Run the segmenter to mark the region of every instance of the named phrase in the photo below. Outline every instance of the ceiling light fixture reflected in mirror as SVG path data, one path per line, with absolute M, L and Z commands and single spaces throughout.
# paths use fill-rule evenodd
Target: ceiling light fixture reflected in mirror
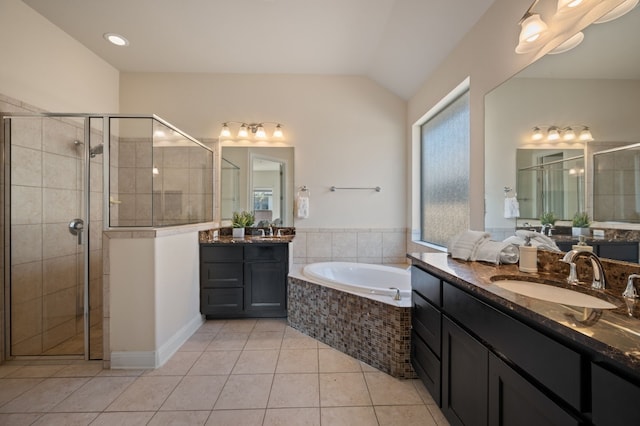
M 531 140 L 536 141 L 542 141 L 553 142 L 561 140 L 569 142 L 577 140 L 583 142 L 594 141 L 593 137 L 588 126 L 580 124 L 581 125 L 574 125 L 562 127 L 554 125 L 546 126 L 537 126 L 533 127 L 531 135 Z M 579 134 L 576 134 L 576 129 L 581 129 Z M 546 129 L 546 133 L 542 130 L 542 129 Z
M 275 122 L 269 122 L 249 123 L 238 121 L 229 121 L 223 123 L 219 138 L 228 140 L 239 139 L 249 139 L 252 135 L 254 139 L 267 141 L 271 139 L 280 140 L 284 140 L 284 134 L 282 130 L 282 124 Z M 237 137 L 233 138 L 229 124 L 240 124 L 239 128 L 237 132 Z M 265 128 L 265 124 L 271 125 L 275 125 L 270 139 Z

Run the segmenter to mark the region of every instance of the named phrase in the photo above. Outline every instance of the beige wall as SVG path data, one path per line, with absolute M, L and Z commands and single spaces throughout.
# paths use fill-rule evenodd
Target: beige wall
M 311 193 L 310 218 L 296 221 L 294 226 L 301 228 L 392 228 L 405 226 L 406 211 L 405 164 L 406 156 L 405 101 L 367 78 L 354 76 L 244 75 L 139 73 L 122 73 L 120 95 L 122 112 L 153 111 L 193 136 L 202 139 L 217 138 L 223 121 L 276 121 L 283 122 L 287 143 L 295 147 L 295 186 L 308 186 Z M 382 191 L 354 191 L 330 192 L 328 187 L 335 186 L 382 187 Z
M 118 112 L 118 71 L 69 36 L 19 0 L 0 0 L 0 37 L 3 41 L 2 54 L 2 66 L 0 66 L 0 93 L 49 111 L 62 112 L 89 112 L 112 113 Z

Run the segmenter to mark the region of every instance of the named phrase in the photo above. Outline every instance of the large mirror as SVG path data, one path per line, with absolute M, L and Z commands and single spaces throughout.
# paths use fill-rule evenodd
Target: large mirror
M 293 226 L 293 188 L 294 147 L 247 147 L 223 146 L 221 150 L 221 167 L 220 196 L 221 220 L 230 220 L 233 212 L 245 210 L 255 212 L 256 224 L 260 222 L 281 226 Z
M 593 24 L 584 30 L 585 39 L 577 48 L 562 54 L 545 56 L 487 94 L 485 98 L 485 194 L 486 204 L 485 229 L 500 238 L 500 233 L 509 236 L 517 224 L 515 220 L 504 218 L 504 187 L 511 187 L 516 192 L 518 169 L 524 168 L 517 156 L 518 151 L 530 150 L 529 159 L 570 151 L 583 153 L 585 162 L 585 177 L 571 185 L 569 177 L 555 180 L 557 189 L 562 185 L 563 191 L 583 191 L 585 205 L 578 204 L 578 198 L 564 192 L 562 196 L 548 194 L 556 205 L 567 204 L 566 200 L 574 198 L 577 202 L 562 213 L 563 218 L 573 217 L 574 210 L 583 208 L 593 215 L 593 167 L 591 163 L 592 153 L 640 142 L 640 121 L 637 116 L 640 109 L 640 21 L 640 6 L 617 20 L 601 24 Z M 593 134 L 594 141 L 584 143 L 561 140 L 550 142 L 532 140 L 532 129 L 537 126 L 588 126 Z M 525 216 L 537 217 L 543 207 L 537 207 Z M 531 192 L 524 198 L 539 197 L 539 192 Z M 522 222 L 529 221 L 521 214 Z M 518 199 L 524 194 L 518 193 Z

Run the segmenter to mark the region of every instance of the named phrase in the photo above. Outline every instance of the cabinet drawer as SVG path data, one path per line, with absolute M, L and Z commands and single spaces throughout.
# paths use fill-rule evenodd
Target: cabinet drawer
M 422 339 L 414 332 L 412 335 L 411 358 L 411 362 L 416 372 L 433 398 L 436 403 L 440 406 L 441 400 L 441 367 L 440 360 L 430 350 Z
M 201 305 L 201 313 L 205 315 L 226 314 L 242 312 L 243 308 L 243 288 L 222 288 L 220 289 L 202 289 L 200 297 Z
M 201 287 L 206 288 L 233 287 L 243 287 L 243 262 L 236 262 L 234 263 L 201 263 Z
M 414 330 L 426 343 L 433 352 L 440 358 L 441 352 L 441 313 L 420 295 L 414 291 L 412 295 L 413 299 L 412 324 Z
M 443 286 L 443 311 L 455 319 L 474 334 L 481 337 L 488 345 L 503 355 L 546 387 L 580 411 L 585 408 L 582 396 L 583 385 L 581 371 L 581 355 L 519 321 L 504 314 L 450 284 L 445 282 Z
M 415 266 L 411 266 L 411 281 L 412 289 L 417 292 L 423 297 L 431 302 L 438 307 L 442 305 L 442 299 L 441 280 L 437 277 L 434 276 Z
M 636 425 L 640 424 L 640 386 L 637 385 L 595 364 L 592 364 L 592 419 L 594 425 Z
M 201 245 L 201 262 L 232 262 L 234 261 L 243 262 L 243 245 Z
M 276 245 L 246 245 L 244 254 L 246 261 L 274 261 L 278 262 L 286 260 L 287 254 L 287 246 L 283 244 Z

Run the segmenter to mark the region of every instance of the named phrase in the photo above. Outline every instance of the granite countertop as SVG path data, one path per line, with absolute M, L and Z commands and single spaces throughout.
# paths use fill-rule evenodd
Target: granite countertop
M 234 238 L 230 236 L 209 237 L 201 238 L 200 241 L 201 244 L 250 244 L 267 243 L 284 244 L 292 242 L 295 236 L 293 235 L 286 235 L 281 237 L 273 236 L 275 237 L 261 236 L 246 236 L 243 238 Z
M 465 262 L 451 258 L 445 253 L 411 253 L 407 256 L 413 263 L 451 283 L 464 289 L 486 303 L 552 335 L 578 346 L 592 355 L 593 359 L 608 363 L 626 371 L 631 375 L 640 379 L 640 301 L 628 300 L 610 290 L 591 290 L 588 285 L 571 286 L 564 283 L 565 276 L 552 273 L 542 273 L 529 274 L 520 272 L 517 265 L 493 265 L 481 262 Z M 595 323 L 583 324 L 576 320 L 583 318 L 583 308 L 574 307 L 557 303 L 549 302 L 520 295 L 492 284 L 492 278 L 500 277 L 534 281 L 544 281 L 603 298 L 617 306 L 616 309 L 597 311 L 596 314 L 603 313 Z

